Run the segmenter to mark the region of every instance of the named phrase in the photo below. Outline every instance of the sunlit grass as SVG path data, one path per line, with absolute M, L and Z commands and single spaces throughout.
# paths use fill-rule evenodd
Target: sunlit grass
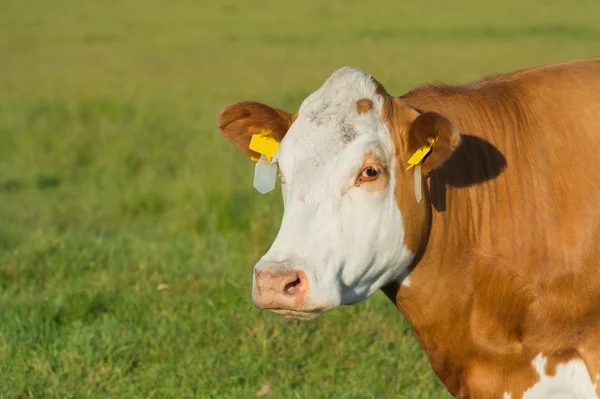
M 251 308 L 250 279 L 253 262 L 268 248 L 278 228 L 282 207 L 278 192 L 262 196 L 251 188 L 253 164 L 216 134 L 217 111 L 228 102 L 246 99 L 263 101 L 292 111 L 338 67 L 353 64 L 373 74 L 394 94 L 426 81 L 465 81 L 489 74 L 536 64 L 595 55 L 600 44 L 600 3 L 595 1 L 569 2 L 412 2 L 306 1 L 299 3 L 276 1 L 119 1 L 25 0 L 0 2 L 0 381 L 0 397 L 215 398 L 291 397 L 306 398 L 447 398 L 402 316 L 380 292 L 361 305 L 339 309 L 309 324 L 282 320 Z

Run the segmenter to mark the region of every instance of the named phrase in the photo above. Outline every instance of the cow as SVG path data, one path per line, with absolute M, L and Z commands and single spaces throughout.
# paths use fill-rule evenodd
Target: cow
M 436 375 L 454 397 L 479 399 L 598 398 L 600 373 L 600 169 L 600 97 L 600 57 L 527 68 L 461 85 L 424 85 L 393 98 L 376 79 L 359 69 L 347 67 L 335 71 L 320 88 L 308 96 L 294 114 L 252 101 L 228 104 L 217 117 L 220 133 L 249 156 L 261 156 L 248 146 L 256 131 L 280 144 L 274 158 L 279 168 L 284 206 L 281 227 L 271 247 L 254 266 L 252 295 L 255 306 L 289 318 L 312 319 L 339 306 L 359 303 L 381 288 L 409 322 Z

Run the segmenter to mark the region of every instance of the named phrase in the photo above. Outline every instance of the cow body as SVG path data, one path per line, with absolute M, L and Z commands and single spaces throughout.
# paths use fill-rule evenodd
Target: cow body
M 540 379 L 539 370 L 531 364 L 546 359 L 546 375 L 556 375 L 559 364 L 578 365 L 580 382 L 571 384 L 573 391 L 558 391 L 556 398 L 596 397 L 592 388 L 600 371 L 600 175 L 596 168 L 600 159 L 600 59 L 536 68 L 494 78 L 466 87 L 422 87 L 403 96 L 410 105 L 419 110 L 438 112 L 448 117 L 467 139 L 443 167 L 432 172 L 428 182 L 432 205 L 429 233 L 420 258 L 409 276 L 410 284 L 390 286 L 386 290 L 412 325 L 437 374 L 449 390 L 458 397 L 497 398 L 500 391 L 518 399 Z M 548 382 L 549 390 L 529 397 L 552 397 L 553 384 Z
M 600 58 L 530 68 L 463 86 L 422 86 L 396 99 L 388 95 L 380 84 L 361 71 L 344 69 L 337 72 L 293 114 L 249 103 L 231 105 L 220 114 L 220 131 L 243 150 L 247 134 L 257 126 L 269 128 L 281 143 L 280 166 L 289 182 L 284 189 L 286 211 L 277 240 L 255 268 L 253 296 L 257 305 L 288 317 L 310 318 L 343 304 L 356 303 L 381 287 L 411 324 L 438 377 L 455 397 L 483 399 L 598 398 L 600 371 L 600 174 L 595 168 L 600 162 Z M 405 165 L 411 153 L 434 136 L 433 148 L 422 162 L 424 201 L 415 200 L 416 181 L 422 176 Z

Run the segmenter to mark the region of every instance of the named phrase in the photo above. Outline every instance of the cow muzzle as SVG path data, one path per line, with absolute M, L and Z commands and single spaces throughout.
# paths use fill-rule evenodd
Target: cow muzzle
M 278 271 L 270 271 L 255 269 L 254 276 L 253 301 L 255 306 L 260 309 L 265 309 L 287 318 L 311 319 L 316 317 L 322 312 L 316 309 L 310 309 L 306 300 L 309 286 L 306 274 L 300 270 Z

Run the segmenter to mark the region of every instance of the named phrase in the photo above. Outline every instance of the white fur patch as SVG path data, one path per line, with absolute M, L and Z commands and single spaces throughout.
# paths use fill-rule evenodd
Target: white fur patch
M 279 232 L 271 248 L 256 265 L 256 269 L 264 271 L 282 267 L 300 270 L 306 274 L 309 291 L 305 301 L 314 307 L 327 308 L 360 302 L 390 281 L 399 281 L 415 256 L 403 245 L 405 236 L 402 217 L 395 199 L 394 148 L 390 132 L 380 118 L 384 100 L 371 76 L 358 69 L 345 67 L 335 72 L 320 88 L 305 99 L 300 108 L 297 118 L 281 142 L 278 153 L 280 170 L 287 180 L 282 189 L 284 200 L 284 214 Z M 355 182 L 367 153 L 377 157 L 389 172 L 389 184 L 383 190 L 369 191 L 368 182 L 356 187 Z M 367 112 L 358 113 L 357 102 L 363 99 L 371 100 L 373 108 Z
M 547 362 L 547 358 L 540 353 L 532 360 L 532 365 L 539 375 L 541 379 L 523 394 L 522 399 L 598 399 L 596 392 L 596 383 L 592 383 L 587 369 L 583 361 L 576 359 L 557 366 L 555 375 L 551 376 L 546 374 L 545 369 Z M 511 394 L 505 393 L 503 399 L 511 399 Z

